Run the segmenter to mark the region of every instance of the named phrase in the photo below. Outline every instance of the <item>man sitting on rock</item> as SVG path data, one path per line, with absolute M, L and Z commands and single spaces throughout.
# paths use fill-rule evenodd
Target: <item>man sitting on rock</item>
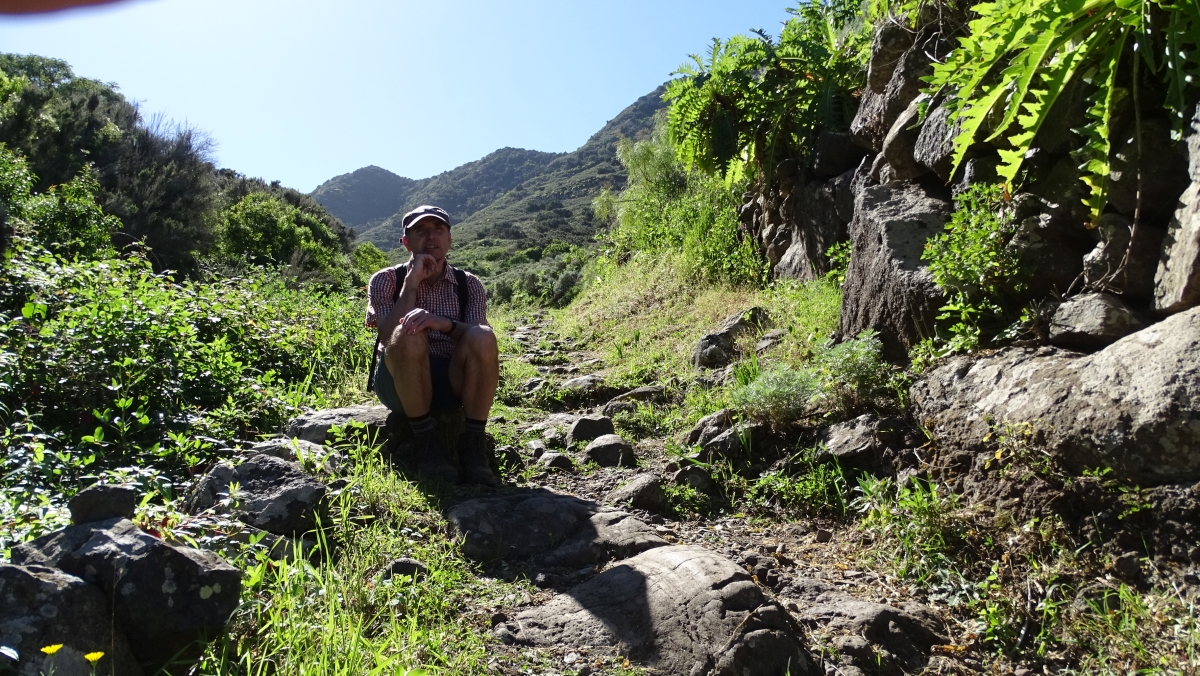
M 373 379 L 374 390 L 388 410 L 406 415 L 415 437 L 415 464 L 419 473 L 455 483 L 460 478 L 437 434 L 431 414 L 463 407 L 466 428 L 457 443 L 463 483 L 499 485 L 486 456 L 485 426 L 499 381 L 498 340 L 487 321 L 485 289 L 476 275 L 451 267 L 446 258 L 452 243 L 449 214 L 437 206 L 421 206 L 403 215 L 401 244 L 412 254 L 407 264 L 377 271 L 368 285 L 367 325 L 377 328 L 382 355 Z

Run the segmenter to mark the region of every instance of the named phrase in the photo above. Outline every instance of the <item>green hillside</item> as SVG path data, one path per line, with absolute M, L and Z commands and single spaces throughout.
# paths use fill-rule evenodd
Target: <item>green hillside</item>
M 424 202 L 445 207 L 456 221 L 456 259 L 479 273 L 492 275 L 502 270 L 486 261 L 486 257 L 498 258 L 498 251 L 513 252 L 534 247 L 542 248 L 554 240 L 579 245 L 591 241 L 598 227 L 591 211 L 591 202 L 602 189 L 622 190 L 626 180 L 625 170 L 616 159 L 616 144 L 620 138 L 642 139 L 651 130 L 655 113 L 664 107 L 661 87 L 632 103 L 573 153 L 559 154 L 503 147 L 481 159 L 427 179 L 409 180 L 373 166 L 330 179 L 311 194 L 316 200 L 358 232 L 359 241 L 372 242 L 385 251 L 397 248 L 400 235 L 397 218 L 405 211 Z

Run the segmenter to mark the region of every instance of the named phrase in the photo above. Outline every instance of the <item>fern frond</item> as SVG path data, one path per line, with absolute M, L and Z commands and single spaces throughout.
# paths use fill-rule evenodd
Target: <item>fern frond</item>
M 1129 31 L 1127 26 L 1120 31 L 1120 35 L 1109 48 L 1108 53 L 1099 62 L 1093 80 L 1098 86 L 1091 99 L 1092 103 L 1087 110 L 1088 123 L 1078 131 L 1083 135 L 1086 144 L 1074 155 L 1080 163 L 1081 178 L 1088 187 L 1088 193 L 1082 201 L 1089 209 L 1091 222 L 1095 223 L 1107 203 L 1108 187 L 1111 170 L 1110 161 L 1112 128 L 1111 124 L 1114 105 L 1124 91 L 1117 88 L 1116 81 L 1120 60 Z

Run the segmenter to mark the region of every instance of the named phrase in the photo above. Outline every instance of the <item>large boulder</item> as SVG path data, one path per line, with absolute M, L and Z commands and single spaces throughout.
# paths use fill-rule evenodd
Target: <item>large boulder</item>
M 951 112 L 947 106 L 938 106 L 929 112 L 921 127 L 913 149 L 913 157 L 918 164 L 935 173 L 944 182 L 950 182 L 955 139 L 959 132 L 959 125 L 949 120 Z
M 91 676 L 95 674 L 119 674 L 123 676 L 140 676 L 143 672 L 133 654 L 123 631 L 114 625 L 113 615 L 105 595 L 81 579 L 50 567 L 0 564 L 0 645 L 15 649 L 18 654 L 14 672 L 19 676 L 41 676 L 52 673 L 58 676 Z M 93 666 L 83 656 L 95 652 L 105 653 Z M 40 650 L 44 647 L 60 644 L 64 646 L 51 656 Z
M 11 558 L 16 565 L 53 567 L 78 577 L 99 589 L 113 604 L 112 610 L 117 624 L 128 639 L 133 653 L 144 672 L 155 673 L 167 665 L 189 664 L 200 656 L 206 642 L 222 633 L 240 599 L 242 572 L 211 552 L 168 544 L 138 528 L 134 523 L 124 518 L 71 527 L 11 548 Z
M 569 496 L 550 493 L 534 493 L 468 501 L 456 506 L 446 516 L 454 532 L 463 535 L 463 555 L 480 562 L 502 558 L 509 561 L 528 561 L 547 566 L 583 566 L 626 557 L 667 544 L 645 524 L 622 511 Z
M 830 247 L 846 238 L 846 223 L 839 217 L 836 202 L 835 181 L 815 181 L 808 184 L 796 195 L 797 205 L 791 243 L 773 270 L 775 277 L 810 281 L 820 277 L 829 271 L 831 265 L 826 253 Z
M 893 122 L 887 133 L 880 153 L 891 169 L 890 180 L 910 180 L 927 173 L 929 169 L 917 161 L 915 155 L 922 127 L 918 125 L 919 119 L 919 99 L 914 99 Z
M 872 54 L 871 69 L 878 60 L 879 80 L 887 67 L 887 63 L 891 61 L 892 67 L 887 83 L 881 93 L 870 86 L 864 88 L 856 116 L 851 124 L 850 131 L 859 144 L 876 152 L 882 151 L 887 134 L 897 119 L 920 93 L 925 84 L 922 78 L 931 73 L 931 62 L 923 43 L 909 41 L 909 47 L 892 62 L 893 49 L 882 48 Z M 904 43 L 905 39 L 898 39 L 893 45 L 898 46 Z M 898 37 L 902 29 L 891 28 Z
M 568 431 L 565 444 L 569 447 L 578 442 L 589 442 L 602 436 L 616 433 L 612 419 L 603 415 L 584 415 L 573 422 Z
M 815 676 L 822 673 L 805 647 L 798 627 L 778 605 L 768 601 L 748 573 L 729 560 L 703 548 L 691 546 L 659 547 L 624 561 L 538 607 L 522 611 L 513 620 L 517 640 L 530 645 L 548 647 L 568 646 L 598 650 L 616 650 L 631 660 L 651 666 L 659 673 L 699 676 Z
M 770 321 L 768 312 L 762 307 L 753 307 L 746 311 L 733 314 L 726 318 L 715 332 L 702 336 L 693 352 L 693 363 L 698 368 L 717 368 L 725 365 L 737 355 L 735 341 L 742 334 L 767 325 Z
M 73 524 L 80 524 L 117 518 L 133 518 L 138 496 L 136 487 L 128 485 L 112 485 L 96 484 L 78 492 L 68 503 Z
M 260 453 L 235 467 L 225 464 L 217 465 L 192 488 L 185 501 L 185 509 L 194 514 L 210 509 L 222 510 L 235 502 L 238 519 L 256 528 L 282 535 L 298 535 L 315 529 L 327 490 L 326 485 L 308 475 L 297 463 L 284 460 L 266 453 Z M 239 484 L 237 494 L 230 500 L 230 488 L 233 483 Z
M 1087 357 L 1054 348 L 1010 348 L 982 358 L 958 357 L 929 372 L 910 389 L 914 417 L 929 427 L 940 446 L 982 452 L 988 449 L 986 440 L 1009 424 L 1031 424 L 1045 450 L 1076 474 L 1099 467 L 1112 467 L 1117 475 L 1146 486 L 1200 479 L 1200 308 L 1190 309 L 1124 338 Z
M 624 506 L 654 512 L 660 512 L 666 510 L 669 506 L 661 479 L 653 474 L 640 474 L 611 492 L 606 498 L 607 503 L 619 506 Z
M 1180 199 L 1181 203 L 1170 223 L 1167 234 L 1163 242 L 1161 255 L 1154 281 L 1154 294 L 1155 308 L 1162 312 L 1178 312 L 1200 304 L 1200 182 L 1191 184 Z M 1199 133 L 1192 138 L 1200 138 Z
M 952 210 L 951 205 L 920 184 L 899 182 L 863 188 L 856 201 L 855 217 L 850 227 L 852 253 L 843 289 L 840 333 L 851 338 L 868 329 L 877 331 L 883 344 L 884 355 L 891 360 L 905 360 L 909 348 L 933 333 L 935 319 L 943 302 L 941 293 L 921 259 L 925 243 L 930 237 L 942 232 Z
M 1100 349 L 1127 335 L 1146 327 L 1146 322 L 1133 309 L 1116 297 L 1102 293 L 1091 293 L 1073 297 L 1060 304 L 1052 317 L 1049 340 L 1052 344 L 1067 347 L 1086 350 Z
M 286 431 L 287 436 L 294 437 L 320 445 L 331 439 L 329 432 L 333 426 L 344 426 L 352 422 L 366 424 L 369 437 L 381 440 L 387 436 L 387 422 L 390 411 L 382 405 L 356 405 L 343 408 L 318 411 L 298 417 L 289 422 Z
M 632 445 L 620 436 L 615 434 L 605 434 L 591 441 L 584 449 L 584 457 L 602 467 L 614 467 L 618 466 L 629 467 L 636 466 L 636 456 Z
M 928 607 L 909 602 L 900 607 L 858 599 L 821 580 L 800 578 L 779 592 L 781 598 L 796 599 L 799 618 L 803 624 L 829 632 L 854 637 L 866 643 L 865 648 L 844 642 L 840 651 L 843 665 L 889 676 L 920 672 L 925 665 L 933 646 L 946 642 L 944 622 Z M 852 646 L 860 649 L 845 650 Z
M 854 169 L 868 152 L 854 141 L 853 137 L 848 133 L 823 130 L 818 134 L 813 151 L 811 175 L 817 178 L 826 179 L 834 177 Z
M 1189 161 L 1186 144 L 1171 140 L 1171 121 L 1161 117 L 1146 117 L 1137 125 L 1131 125 L 1113 142 L 1108 201 L 1121 214 L 1132 217 L 1140 205 L 1142 222 L 1159 228 L 1170 219 L 1180 195 L 1188 186 L 1188 171 Z

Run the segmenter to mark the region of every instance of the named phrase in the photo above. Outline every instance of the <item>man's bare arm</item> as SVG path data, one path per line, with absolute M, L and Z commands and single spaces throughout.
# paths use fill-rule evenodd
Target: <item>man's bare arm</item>
M 417 254 L 409 263 L 404 279 L 396 281 L 402 286 L 396 302 L 391 311 L 376 324 L 379 337 L 384 344 L 388 343 L 393 333 L 409 313 L 416 308 L 417 296 L 417 291 L 421 282 L 430 276 L 436 265 L 432 257 L 424 254 Z

